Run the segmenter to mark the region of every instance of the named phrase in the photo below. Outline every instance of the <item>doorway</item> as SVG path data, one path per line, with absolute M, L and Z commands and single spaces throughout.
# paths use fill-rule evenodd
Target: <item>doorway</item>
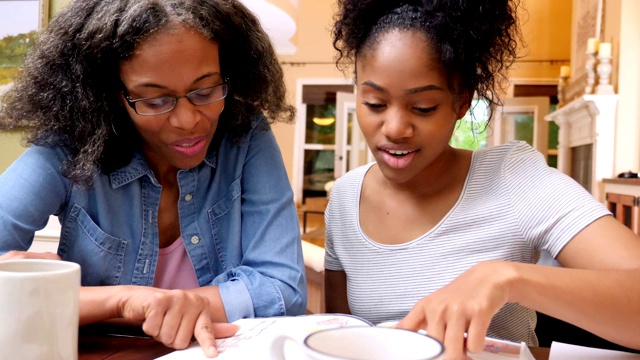
M 503 106 L 498 109 L 493 127 L 488 135 L 488 140 L 489 146 L 494 146 L 507 143 L 513 140 L 520 140 L 528 143 L 542 154 L 546 160 L 549 152 L 549 124 L 544 118 L 550 112 L 550 102 L 548 97 L 512 97 L 503 100 Z
M 353 83 L 346 79 L 299 79 L 297 86 L 297 104 L 298 115 L 296 125 L 295 150 L 294 154 L 293 179 L 292 183 L 295 203 L 304 204 L 307 198 L 327 197 L 327 192 L 325 188 L 326 184 L 338 178 L 350 168 L 349 159 L 351 152 L 350 142 L 355 121 L 355 100 L 349 97 L 354 95 L 354 88 Z M 337 108 L 340 100 L 340 109 Z

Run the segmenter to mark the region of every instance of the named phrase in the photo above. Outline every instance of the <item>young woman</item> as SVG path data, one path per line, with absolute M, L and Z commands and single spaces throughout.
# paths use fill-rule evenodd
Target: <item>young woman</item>
M 493 110 L 507 69 L 514 62 L 519 38 L 516 1 L 384 0 L 340 0 L 333 33 L 339 64 L 355 63 L 358 123 L 377 162 L 356 169 L 336 181 L 326 213 L 326 311 L 351 313 L 376 323 L 400 319 L 399 328 L 422 329 L 444 342 L 448 359 L 466 358 L 465 351 L 480 352 L 486 335 L 537 345 L 535 309 L 579 326 L 627 347 L 640 348 L 636 335 L 640 330 L 640 240 L 630 231 L 612 218 L 606 208 L 570 178 L 547 166 L 542 156 L 525 143 L 517 142 L 473 152 L 450 147 L 449 142 L 457 122 L 468 112 L 473 96 L 487 100 Z M 541 253 L 555 258 L 564 268 L 535 265 Z
M 45 257 L 77 262 L 82 268 L 81 324 L 116 319 L 142 324 L 144 331 L 170 347 L 185 348 L 194 334 L 209 356 L 216 355 L 214 337 L 232 334 L 236 328 L 212 324 L 236 321 L 241 318 L 304 314 L 306 306 L 306 292 L 298 222 L 291 189 L 276 141 L 263 111 L 274 121 L 291 121 L 295 112 L 286 102 L 282 70 L 268 38 L 253 15 L 237 1 L 161 0 L 122 1 L 80 0 L 72 3 L 53 19 L 26 60 L 22 73 L 4 99 L 0 117 L 3 129 L 27 129 L 30 147 L 0 178 L 0 254 L 2 259 Z M 43 227 L 52 213 L 60 218 L 62 229 L 58 254 L 27 253 L 35 231 Z

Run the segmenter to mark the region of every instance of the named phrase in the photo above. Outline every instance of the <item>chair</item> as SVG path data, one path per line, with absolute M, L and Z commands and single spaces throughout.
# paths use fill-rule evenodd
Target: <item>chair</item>
M 325 211 L 329 201 L 327 197 L 306 197 L 304 205 L 301 206 L 300 210 L 302 211 L 303 219 L 303 227 L 302 231 L 303 233 L 307 232 L 307 218 L 308 214 L 312 214 L 323 215 Z
M 609 210 L 617 220 L 637 233 L 638 231 L 638 223 L 640 219 L 640 214 L 638 211 L 638 198 L 634 196 L 607 192 L 606 195 L 607 206 Z

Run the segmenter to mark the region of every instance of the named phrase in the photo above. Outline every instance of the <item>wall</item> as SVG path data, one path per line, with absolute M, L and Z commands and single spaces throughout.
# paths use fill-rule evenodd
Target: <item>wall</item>
M 521 48 L 520 53 L 521 58 L 513 65 L 510 75 L 512 78 L 525 79 L 557 79 L 562 65 L 569 65 L 571 53 L 571 22 L 572 2 L 567 0 L 523 0 L 523 10 L 519 15 L 525 46 Z

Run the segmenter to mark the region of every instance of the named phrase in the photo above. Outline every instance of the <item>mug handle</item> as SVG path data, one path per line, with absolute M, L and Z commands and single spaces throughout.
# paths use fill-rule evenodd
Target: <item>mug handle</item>
M 277 360 L 286 360 L 285 355 L 285 350 L 284 352 L 286 342 L 290 340 L 296 343 L 296 345 L 299 345 L 297 341 L 293 337 L 286 335 L 280 335 L 273 340 L 270 347 L 269 351 L 270 355 L 270 359 Z

